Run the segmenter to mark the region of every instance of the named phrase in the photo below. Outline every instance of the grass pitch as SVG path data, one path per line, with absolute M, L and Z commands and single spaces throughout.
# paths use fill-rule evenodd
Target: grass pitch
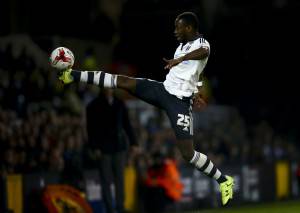
M 203 210 L 184 212 L 185 213 L 300 213 L 300 200 L 296 201 L 278 202 L 273 203 L 261 204 L 256 204 L 248 205 L 240 207 L 225 207 L 216 209 L 208 210 Z

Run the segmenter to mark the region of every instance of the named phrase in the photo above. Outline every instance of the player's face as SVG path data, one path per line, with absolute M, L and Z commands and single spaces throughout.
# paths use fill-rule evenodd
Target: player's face
M 182 42 L 187 40 L 188 27 L 184 22 L 182 19 L 176 19 L 175 22 L 175 29 L 174 33 L 176 38 L 179 42 Z

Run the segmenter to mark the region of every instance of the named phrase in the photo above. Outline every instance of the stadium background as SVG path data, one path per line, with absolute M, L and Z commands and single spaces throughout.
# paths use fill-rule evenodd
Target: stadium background
M 83 110 L 88 101 L 96 95 L 93 87 L 78 86 L 63 88 L 56 80 L 56 73 L 48 66 L 48 55 L 56 46 L 68 46 L 75 54 L 77 68 L 106 69 L 111 72 L 149 78 L 162 81 L 165 76 L 163 57 L 171 58 L 177 45 L 173 36 L 174 19 L 179 13 L 187 10 L 196 12 L 200 20 L 200 30 L 211 44 L 212 52 L 205 72 L 211 97 L 209 107 L 204 112 L 195 112 L 197 133 L 196 144 L 199 149 L 207 152 L 218 165 L 240 177 L 241 195 L 233 205 L 239 205 L 243 203 L 293 199 L 299 197 L 296 173 L 299 159 L 299 110 L 297 82 L 297 52 L 299 33 L 296 29 L 300 6 L 299 1 L 293 0 L 244 1 L 224 0 L 172 0 L 157 1 L 153 0 L 101 1 L 92 0 L 84 1 L 57 1 L 46 2 L 7 0 L 1 0 L 0 5 L 0 92 L 1 174 L 3 181 L 1 188 L 1 208 L 10 207 L 27 212 L 30 208 L 38 208 L 29 204 L 38 199 L 32 189 L 40 189 L 49 183 L 57 183 L 61 174 L 66 175 L 69 182 L 81 189 L 93 188 L 96 181 L 79 181 L 93 179 L 94 175 L 89 174 L 92 164 L 86 164 L 82 156 L 86 141 Z M 165 118 L 160 112 L 126 94 L 122 93 L 128 104 L 140 144 L 144 150 L 167 150 L 164 152 L 174 152 L 174 139 Z M 185 191 L 184 201 L 175 209 L 191 209 L 209 207 L 218 207 L 215 195 L 209 196 L 214 187 L 197 175 L 192 180 L 183 178 L 187 187 L 198 183 L 196 191 Z M 183 177 L 190 177 L 193 171 L 179 163 Z M 49 137 L 58 144 L 67 144 L 44 150 L 39 146 L 49 146 Z M 79 168 L 68 167 L 69 163 L 83 166 Z M 86 178 L 71 178 L 84 173 Z M 252 183 L 245 183 L 250 175 Z M 188 202 L 192 199 L 198 202 Z

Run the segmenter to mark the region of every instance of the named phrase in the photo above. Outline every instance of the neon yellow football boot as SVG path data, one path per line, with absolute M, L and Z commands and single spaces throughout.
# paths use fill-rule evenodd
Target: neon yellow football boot
M 73 82 L 73 76 L 71 74 L 72 69 L 67 69 L 65 70 L 64 70 L 59 73 L 59 78 L 58 76 L 59 80 L 61 80 L 64 84 L 68 84 Z
M 233 192 L 234 180 L 233 178 L 229 176 L 225 176 L 227 179 L 228 180 L 220 184 L 220 189 L 222 200 L 222 205 L 226 205 L 229 201 L 231 199 L 233 199 Z

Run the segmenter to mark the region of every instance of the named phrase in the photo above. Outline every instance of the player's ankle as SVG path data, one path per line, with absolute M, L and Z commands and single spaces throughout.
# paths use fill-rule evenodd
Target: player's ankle
M 79 82 L 80 81 L 81 73 L 80 71 L 75 70 L 71 70 L 70 73 L 71 78 L 72 77 L 74 81 Z
M 217 182 L 220 184 L 226 182 L 227 180 L 226 176 L 222 175 L 217 179 Z

